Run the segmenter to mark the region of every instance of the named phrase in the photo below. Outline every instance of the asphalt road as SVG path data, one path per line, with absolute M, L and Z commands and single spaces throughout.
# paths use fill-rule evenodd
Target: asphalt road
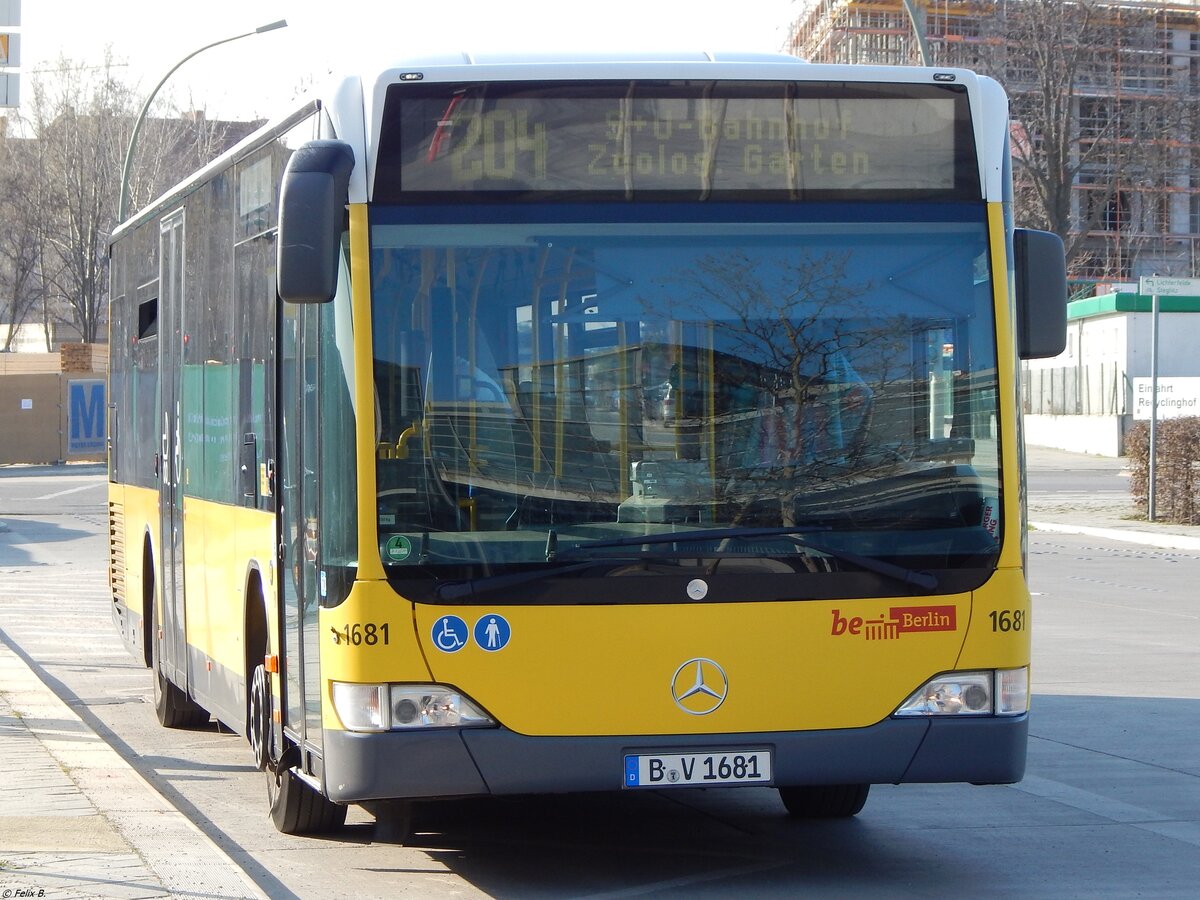
M 754 896 L 936 897 L 1193 897 L 1200 879 L 1200 678 L 1200 553 L 1162 551 L 1067 535 L 1030 533 L 1035 695 L 1028 776 L 1016 786 L 919 785 L 874 787 L 864 812 L 853 821 L 818 824 L 791 823 L 772 790 L 692 791 L 447 802 L 418 809 L 415 840 L 401 846 L 364 810 L 353 808 L 347 829 L 337 838 L 294 838 L 277 834 L 267 819 L 264 777 L 252 769 L 244 740 L 209 728 L 172 732 L 157 727 L 150 701 L 150 675 L 127 655 L 112 629 L 105 581 L 106 523 L 102 472 L 0 472 L 0 626 L 62 697 L 273 897 L 476 896 L 518 897 Z

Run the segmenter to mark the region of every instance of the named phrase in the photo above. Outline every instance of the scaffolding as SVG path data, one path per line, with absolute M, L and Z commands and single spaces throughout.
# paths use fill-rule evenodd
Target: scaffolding
M 1200 130 L 1193 116 L 1169 116 L 1168 111 L 1200 107 L 1200 0 L 1087 0 L 1111 39 L 1083 47 L 1074 84 L 1074 160 L 1083 162 L 1071 188 L 1072 233 L 1082 238 L 1069 273 L 1076 282 L 1121 283 L 1152 273 L 1196 277 L 1200 272 Z M 913 24 L 902 0 L 807 0 L 790 29 L 787 50 L 814 63 L 914 65 L 921 61 Z M 1011 42 L 1003 23 L 1019 22 L 1036 0 L 911 0 L 916 26 L 923 29 L 933 65 L 967 67 L 997 75 L 1013 98 L 1039 90 L 1039 72 L 1024 69 L 1019 54 L 1009 52 Z M 1013 122 L 1014 140 L 1029 138 L 1023 122 Z M 1136 145 L 1138 165 L 1128 163 Z M 1020 190 L 1020 166 L 1014 174 Z

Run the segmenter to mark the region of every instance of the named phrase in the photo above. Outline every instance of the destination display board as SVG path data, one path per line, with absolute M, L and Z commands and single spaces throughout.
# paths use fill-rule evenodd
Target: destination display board
M 632 199 L 708 198 L 881 199 L 893 198 L 980 199 L 980 186 L 965 90 L 955 85 L 885 85 L 737 82 L 609 83 L 491 83 L 467 84 L 396 84 L 389 89 L 383 120 L 375 195 L 376 202 L 430 201 L 450 194 L 457 198 L 525 194 L 531 199 L 601 197 Z

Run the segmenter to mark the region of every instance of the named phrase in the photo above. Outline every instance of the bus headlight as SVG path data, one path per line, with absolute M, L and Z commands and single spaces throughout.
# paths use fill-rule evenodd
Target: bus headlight
M 394 730 L 427 727 L 468 727 L 494 725 L 494 721 L 465 696 L 451 689 L 436 685 L 391 685 L 390 703 L 392 716 L 391 726 Z
M 352 732 L 377 732 L 426 728 L 476 727 L 495 725 L 494 721 L 467 697 L 449 687 L 433 684 L 358 684 L 332 682 L 331 696 L 335 712 L 344 727 Z
M 1020 715 L 1028 711 L 1028 667 L 1014 669 L 943 673 L 931 679 L 910 695 L 892 715 L 899 717 L 962 715 L 973 716 L 1007 716 Z

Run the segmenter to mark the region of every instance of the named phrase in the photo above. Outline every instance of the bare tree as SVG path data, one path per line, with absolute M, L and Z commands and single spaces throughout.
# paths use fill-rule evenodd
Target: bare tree
M 1130 279 L 1138 256 L 1178 273 L 1194 265 L 1173 236 L 1191 230 L 1172 215 L 1172 198 L 1194 187 L 1189 147 L 1196 144 L 1196 119 L 1195 6 L 1157 0 L 914 0 L 915 24 L 898 4 L 847 4 L 838 0 L 806 0 L 788 43 L 800 55 L 815 62 L 904 64 L 917 61 L 914 28 L 923 28 L 937 66 L 961 66 L 991 75 L 1005 87 L 1011 100 L 1016 220 L 1020 224 L 1052 230 L 1064 238 L 1071 273 L 1081 280 Z
M 31 114 L 20 126 L 36 148 L 40 165 L 13 188 L 21 197 L 25 227 L 33 230 L 38 250 L 38 267 L 44 318 L 72 325 L 84 342 L 103 340 L 108 288 L 108 240 L 116 224 L 120 174 L 132 126 L 141 101 L 134 88 L 121 81 L 109 52 L 97 67 L 63 58 L 51 71 L 40 73 L 32 82 Z M 202 112 L 174 116 L 169 94 L 162 102 L 163 117 L 148 120 L 141 135 L 130 187 L 133 210 L 143 205 L 219 154 L 236 138 L 250 131 L 251 125 L 209 122 Z
M 107 241 L 115 214 L 116 173 L 119 173 L 132 98 L 129 89 L 117 80 L 109 57 L 99 69 L 62 59 L 51 77 L 42 77 L 33 82 L 32 128 L 43 162 L 36 223 L 45 244 L 42 273 L 49 298 L 58 314 L 74 324 L 84 342 L 95 342 L 101 335 L 101 324 L 107 296 Z
M 41 284 L 39 274 L 40 232 L 28 225 L 32 221 L 30 195 L 25 187 L 38 182 L 40 159 L 30 141 L 0 133 L 0 321 L 6 327 L 0 335 L 0 350 L 10 351 L 18 332 L 41 300 Z
M 261 123 L 216 121 L 208 119 L 203 109 L 189 103 L 181 109 L 167 95 L 160 116 L 146 120 L 139 139 L 130 181 L 130 201 L 128 215 L 132 216 L 191 174 L 218 156 Z
M 952 45 L 962 57 L 950 61 L 974 67 L 998 79 L 1010 94 L 1017 215 L 1019 223 L 1057 232 L 1065 241 L 1069 266 L 1106 277 L 1130 277 L 1129 264 L 1139 237 L 1168 232 L 1166 202 L 1169 172 L 1176 166 L 1171 142 L 1187 130 L 1194 104 L 1187 101 L 1185 84 L 1161 42 L 1164 27 L 1153 8 L 1100 0 L 996 0 L 993 15 L 984 19 L 980 42 Z

